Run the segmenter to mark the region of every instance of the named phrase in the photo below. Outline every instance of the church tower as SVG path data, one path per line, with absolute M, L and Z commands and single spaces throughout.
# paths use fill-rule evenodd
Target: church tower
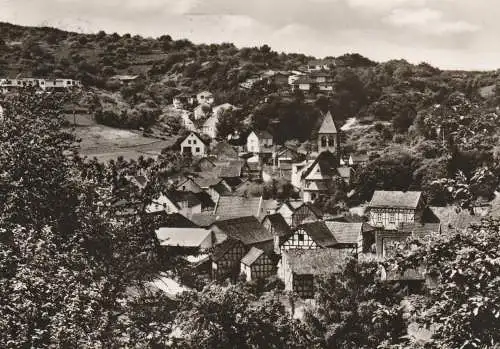
M 340 147 L 339 140 L 339 135 L 338 133 L 330 111 L 328 111 L 324 118 L 321 126 L 318 133 L 318 153 L 321 153 L 325 151 L 328 151 L 335 155 L 339 154 Z

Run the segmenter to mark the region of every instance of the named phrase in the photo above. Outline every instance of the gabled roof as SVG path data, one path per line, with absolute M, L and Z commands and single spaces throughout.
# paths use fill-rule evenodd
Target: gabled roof
M 201 205 L 201 203 L 194 193 L 190 192 L 186 192 L 170 190 L 166 192 L 165 191 L 165 196 L 171 201 L 179 207 L 179 203 L 183 202 L 187 202 L 189 208 L 194 206 Z
M 214 162 L 210 159 L 207 157 L 203 157 L 201 158 L 195 162 L 196 163 L 194 164 L 199 166 L 202 162 L 204 162 L 208 163 L 211 167 L 215 167 L 216 166 Z
M 278 213 L 274 213 L 276 214 L 271 214 L 264 217 L 263 222 L 267 219 L 270 223 L 273 229 L 276 236 L 285 236 L 290 234 L 291 230 L 289 226 L 286 222 L 282 215 Z
M 363 232 L 363 223 L 348 223 L 332 221 L 325 221 L 326 225 L 333 235 L 338 244 L 357 244 L 359 239 Z
M 335 238 L 331 231 L 328 227 L 325 222 L 321 221 L 316 221 L 318 222 L 313 222 L 301 224 L 296 230 L 304 230 L 314 242 L 318 245 L 322 247 L 330 247 L 335 245 L 339 242 Z
M 321 126 L 318 132 L 320 134 L 335 134 L 338 132 L 337 131 L 332 115 L 330 111 L 328 111 L 324 118 Z
M 219 175 L 220 178 L 232 178 L 241 177 L 242 171 L 242 164 L 234 163 L 233 163 L 226 166 L 220 168 Z
M 206 238 L 213 233 L 209 230 L 201 228 L 160 228 L 155 231 L 157 239 L 159 240 L 161 246 L 174 246 L 194 248 L 199 247 Z
M 308 62 L 309 65 L 320 65 L 331 64 L 335 64 L 336 62 L 336 60 L 334 59 L 315 59 Z
M 227 239 L 220 244 L 215 247 L 211 257 L 212 261 L 216 262 L 220 260 L 222 258 L 230 251 L 234 248 L 235 248 L 239 245 L 243 243 L 242 242 L 237 240 L 231 239 Z
M 213 208 L 215 207 L 215 203 L 212 199 L 209 194 L 203 191 L 193 194 L 197 197 L 201 204 L 202 208 Z
M 261 139 L 273 139 L 273 136 L 266 130 L 254 130 L 253 133 L 255 133 L 258 138 Z
M 293 85 L 308 84 L 312 84 L 316 83 L 316 80 L 308 76 L 300 76 L 300 77 L 296 79 L 293 83 Z
M 221 182 L 221 179 L 216 177 L 205 177 L 207 178 L 201 177 L 197 177 L 193 178 L 193 180 L 199 187 L 204 188 L 208 188 L 212 186 L 216 185 Z
M 375 191 L 372 198 L 368 208 L 397 208 L 416 209 L 418 206 L 421 199 L 421 191 L 409 191 L 405 192 L 401 191 Z
M 337 170 L 338 174 L 343 178 L 349 178 L 351 177 L 352 169 L 351 167 L 338 167 Z
M 319 219 L 323 217 L 323 212 L 317 207 L 310 203 L 303 203 L 294 210 L 296 211 L 302 207 L 307 207 L 314 215 L 317 219 Z
M 190 220 L 179 213 L 175 213 L 169 214 L 164 211 L 160 211 L 158 212 L 148 213 L 148 217 L 154 220 L 156 224 L 155 225 L 160 228 L 160 227 L 179 228 L 186 228 L 199 227 L 195 223 Z
M 299 275 L 321 275 L 335 273 L 340 273 L 347 259 L 353 255 L 346 249 L 334 249 L 324 248 L 326 249 L 300 250 L 301 249 L 285 251 L 283 253 L 286 257 L 289 266 L 294 274 Z
M 229 196 L 221 196 L 218 201 L 218 202 L 214 211 L 214 215 L 223 216 L 240 217 L 244 217 L 252 215 L 256 217 L 261 216 L 262 201 L 262 197 L 253 197 L 245 198 L 247 197 Z
M 191 131 L 182 141 L 181 143 L 183 143 L 186 139 L 192 135 L 194 135 L 204 144 L 208 146 L 209 145 L 198 133 Z
M 221 181 L 216 184 L 209 187 L 212 189 L 220 195 L 223 195 L 228 194 L 231 192 L 229 188 L 225 185 L 224 185 L 222 181 Z
M 322 176 L 333 176 L 336 172 L 338 164 L 338 160 L 335 155 L 327 151 L 326 151 L 319 154 L 317 158 L 313 161 L 305 171 L 303 171 L 302 178 L 306 178 L 313 170 L 318 164 L 320 169 Z
M 208 227 L 216 221 L 217 221 L 217 216 L 216 216 L 212 214 L 200 213 L 196 213 L 191 216 L 191 221 L 200 227 Z
M 262 242 L 273 240 L 273 235 L 265 229 L 256 217 L 252 216 L 245 216 L 247 217 L 231 218 L 232 219 L 219 220 L 213 223 L 211 227 L 215 226 L 232 239 L 240 241 L 246 245 L 250 245 Z
M 264 251 L 255 247 L 252 247 L 246 255 L 241 259 L 241 263 L 246 264 L 244 265 L 250 266 L 256 261 L 257 261 L 259 257 L 261 257 L 264 253 Z

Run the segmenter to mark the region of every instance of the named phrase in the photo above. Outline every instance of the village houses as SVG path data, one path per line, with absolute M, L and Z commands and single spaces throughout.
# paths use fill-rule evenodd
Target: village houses
M 186 153 L 191 153 L 193 157 L 202 157 L 207 155 L 208 151 L 208 145 L 196 132 L 191 132 L 181 143 L 181 153 L 185 154 Z
M 409 191 L 405 192 L 401 191 L 375 191 L 368 207 L 369 211 L 369 222 L 372 226 L 386 230 L 397 230 L 401 223 L 414 223 L 415 221 L 419 221 L 419 214 L 422 213 L 423 208 L 422 193 L 418 191 Z
M 247 138 L 247 151 L 254 154 L 256 156 L 247 160 L 250 162 L 260 162 L 268 158 L 271 158 L 273 153 L 273 136 L 269 132 L 265 131 L 252 131 Z

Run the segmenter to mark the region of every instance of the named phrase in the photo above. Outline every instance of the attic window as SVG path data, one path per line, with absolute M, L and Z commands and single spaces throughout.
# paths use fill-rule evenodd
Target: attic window
M 303 233 L 299 233 L 298 236 L 298 241 L 303 242 L 304 240 L 304 235 Z

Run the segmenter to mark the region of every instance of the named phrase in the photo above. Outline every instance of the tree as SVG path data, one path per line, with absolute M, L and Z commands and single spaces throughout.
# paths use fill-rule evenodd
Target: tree
M 241 131 L 243 126 L 242 119 L 242 115 L 239 110 L 231 109 L 225 109 L 220 115 L 217 122 L 216 127 L 216 133 L 218 139 L 226 139 L 228 135 L 232 135 L 236 131 Z
M 317 304 L 305 311 L 305 320 L 314 335 L 320 339 L 321 347 L 330 348 L 374 348 L 383 343 L 397 342 L 398 338 L 404 334 L 406 329 L 402 308 L 400 304 L 402 297 L 388 284 L 378 281 L 379 264 L 375 262 L 359 262 L 352 258 L 346 264 L 342 272 L 337 275 L 330 275 L 319 279 L 315 299 Z
M 500 226 L 498 221 L 489 220 L 450 237 L 441 235 L 432 237 L 426 241 L 408 241 L 406 245 L 414 247 L 404 249 L 387 264 L 395 266 L 401 271 L 421 266 L 425 267 L 428 275 L 433 275 L 438 281 L 435 287 L 431 289 L 422 306 L 415 315 L 419 323 L 423 326 L 435 328 L 429 347 L 436 348 L 488 348 L 500 345 L 500 313 L 498 289 L 500 285 L 500 270 L 499 266 L 500 252 L 497 247 L 500 242 Z
M 0 311 L 0 347 L 7 348 L 31 347 L 116 347 L 160 344 L 164 346 L 170 329 L 170 315 L 166 311 L 173 303 L 162 298 L 164 306 L 152 306 L 148 303 L 144 283 L 155 271 L 156 250 L 152 227 L 138 217 L 118 219 L 113 207 L 111 194 L 116 188 L 111 185 L 113 176 L 97 176 L 98 172 L 82 172 L 86 166 L 73 150 L 74 136 L 62 128 L 63 119 L 58 106 L 63 104 L 57 95 L 38 95 L 26 93 L 7 101 L 5 116 L 0 137 L 0 165 L 2 169 L 0 180 Z M 147 311 L 153 319 L 162 319 L 163 323 L 155 324 L 140 315 Z M 128 289 L 135 286 L 141 296 L 135 297 Z M 130 198 L 135 195 L 135 191 L 129 191 Z M 135 328 L 131 335 L 129 327 Z
M 202 348 L 206 349 L 215 348 L 311 348 L 310 339 L 303 325 L 297 320 L 292 319 L 286 311 L 282 303 L 274 296 L 266 297 L 258 299 L 246 291 L 239 285 L 224 287 L 212 285 L 198 293 L 194 292 L 186 293 L 181 297 L 178 316 L 176 320 L 176 327 L 180 330 L 181 334 L 176 344 L 178 348 Z

